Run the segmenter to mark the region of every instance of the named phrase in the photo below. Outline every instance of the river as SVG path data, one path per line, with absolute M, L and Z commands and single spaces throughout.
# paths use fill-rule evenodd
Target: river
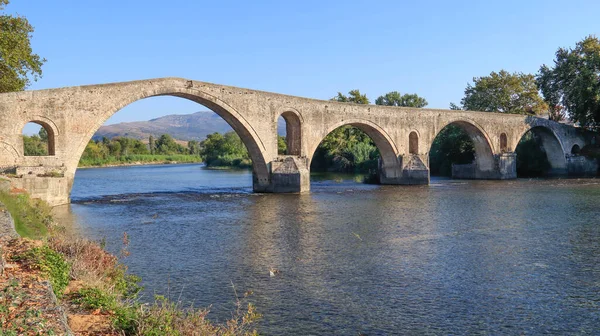
M 106 239 L 107 249 L 116 254 L 121 248 L 123 232 L 128 233 L 130 255 L 123 260 L 132 272 L 142 276 L 146 301 L 156 292 L 198 307 L 212 307 L 209 317 L 222 322 L 232 315 L 236 295 L 252 291 L 248 298 L 263 316 L 257 328 L 264 335 L 519 334 L 593 334 L 600 330 L 600 179 L 575 179 L 490 181 L 461 181 L 433 178 L 430 186 L 371 186 L 337 176 L 315 176 L 308 194 L 252 194 L 250 171 L 208 170 L 197 164 L 181 165 L 122 167 L 78 170 L 68 211 L 83 234 L 94 240 Z M 272 278 L 269 273 L 271 267 L 281 271 Z

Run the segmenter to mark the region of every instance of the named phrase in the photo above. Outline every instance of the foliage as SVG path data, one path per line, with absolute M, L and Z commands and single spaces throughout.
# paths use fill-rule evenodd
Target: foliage
M 0 17 L 0 93 L 24 90 L 30 84 L 31 78 L 35 81 L 42 75 L 42 65 L 46 61 L 32 51 L 30 40 L 34 29 L 25 17 L 2 14 Z M 0 11 L 3 11 L 9 0 L 0 0 Z
M 15 257 L 15 259 L 22 262 L 29 267 L 41 271 L 44 275 L 48 277 L 54 292 L 57 297 L 61 297 L 65 288 L 69 284 L 70 264 L 65 259 L 63 255 L 44 244 L 42 247 L 36 247 L 28 250 L 21 255 Z
M 48 155 L 48 146 L 47 141 L 42 140 L 38 135 L 26 136 L 28 135 L 23 135 L 24 153 L 25 156 L 44 156 Z
M 117 300 L 115 296 L 108 293 L 99 288 L 95 287 L 86 287 L 80 289 L 73 300 L 73 302 L 82 306 L 83 308 L 93 310 L 98 309 L 104 312 L 113 311 L 117 306 Z
M 356 90 L 352 90 L 348 92 L 348 96 L 345 95 L 340 92 L 338 92 L 337 96 L 333 97 L 331 100 L 339 102 L 348 102 L 358 104 L 369 104 L 370 102 L 366 95 L 365 94 L 361 94 L 359 90 L 357 88 Z
M 151 136 L 148 145 L 137 139 L 125 137 L 117 137 L 110 139 L 104 138 L 98 141 L 91 141 L 87 144 L 78 166 L 98 166 L 116 164 L 123 164 L 139 162 L 149 163 L 184 162 L 199 162 L 200 144 L 196 141 L 192 141 L 188 142 L 187 148 L 179 144 L 169 135 L 164 134 L 155 141 Z
M 452 164 L 464 164 L 471 163 L 474 159 L 475 152 L 473 142 L 468 134 L 459 126 L 450 124 L 443 129 L 435 138 L 431 147 L 430 156 L 430 169 L 431 175 L 450 176 L 451 174 Z
M 465 95 L 461 101 L 462 108 L 466 110 L 508 113 L 538 115 L 544 113 L 548 110 L 548 106 L 539 95 L 534 75 L 519 73 L 510 73 L 502 69 L 499 73 L 493 72 L 488 76 L 473 78 L 474 85 L 468 84 L 465 90 Z
M 238 135 L 234 132 L 229 132 L 224 134 L 217 133 L 209 134 L 205 140 L 201 144 L 201 150 L 200 154 L 207 166 L 210 167 L 231 166 L 243 168 L 247 167 L 251 167 L 252 163 L 250 159 L 249 154 L 244 144 Z
M 517 175 L 521 177 L 530 177 L 543 176 L 551 167 L 546 154 L 543 149 L 541 139 L 536 136 L 534 132 L 531 131 L 526 133 L 520 141 L 515 151 L 517 155 Z
M 197 155 L 187 155 L 183 154 L 167 155 L 134 154 L 118 157 L 110 156 L 103 158 L 93 159 L 82 157 L 79 163 L 79 167 L 91 167 L 98 166 L 117 165 L 126 164 L 147 163 L 165 164 L 172 163 L 190 163 L 201 162 L 201 158 Z
M 566 109 L 572 121 L 580 123 L 583 127 L 596 128 L 600 127 L 600 40 L 594 36 L 589 36 L 577 43 L 574 49 L 558 48 L 553 68 L 542 64 L 537 75 L 537 83 L 547 103 L 552 107 L 550 111 L 560 108 Z
M 379 152 L 373 141 L 366 133 L 355 127 L 347 125 L 340 127 L 329 133 L 319 145 L 314 155 L 311 165 L 311 171 L 325 171 L 355 173 L 366 173 L 377 168 L 377 164 L 379 156 Z
M 186 148 L 179 144 L 175 142 L 175 141 L 171 136 L 167 134 L 163 134 L 155 141 L 156 154 L 164 154 L 162 155 L 171 154 L 182 154 L 187 153 Z
M 281 155 L 286 155 L 287 153 L 287 148 L 286 137 L 282 136 L 278 136 L 278 154 Z
M 420 108 L 425 107 L 428 103 L 425 98 L 420 97 L 416 94 L 406 94 L 402 95 L 397 91 L 393 91 L 380 96 L 376 99 L 376 105 L 395 106 Z
M 41 200 L 31 199 L 27 194 L 13 195 L 6 193 L 0 193 L 0 200 L 8 210 L 12 217 L 15 225 L 15 229 L 20 236 L 34 239 L 38 239 L 47 235 L 48 229 L 52 222 L 51 211 L 51 207 Z

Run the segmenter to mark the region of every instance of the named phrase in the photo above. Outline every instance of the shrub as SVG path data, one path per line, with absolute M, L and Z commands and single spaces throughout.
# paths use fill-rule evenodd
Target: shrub
M 90 288 L 83 288 L 78 291 L 75 298 L 73 302 L 80 304 L 87 309 L 99 309 L 105 312 L 114 310 L 117 306 L 117 301 L 115 296 L 108 293 L 96 287 Z
M 54 293 L 57 297 L 61 297 L 65 288 L 68 284 L 70 279 L 70 272 L 71 266 L 60 253 L 56 252 L 46 245 L 30 249 L 14 258 L 24 262 L 24 264 L 31 268 L 41 271 L 44 276 L 47 276 L 53 288 Z

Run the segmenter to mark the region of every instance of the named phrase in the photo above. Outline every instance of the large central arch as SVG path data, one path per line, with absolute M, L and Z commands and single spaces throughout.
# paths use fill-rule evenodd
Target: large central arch
M 270 176 L 265 156 L 266 149 L 264 144 L 252 126 L 241 114 L 228 104 L 212 95 L 192 87 L 185 88 L 179 87 L 163 87 L 150 90 L 140 90 L 139 93 L 127 96 L 127 98 L 116 101 L 107 108 L 99 109 L 99 114 L 95 122 L 87 131 L 85 136 L 77 148 L 67 165 L 69 167 L 77 167 L 78 162 L 84 151 L 87 144 L 100 127 L 112 116 L 126 106 L 137 101 L 151 97 L 164 96 L 170 96 L 183 98 L 200 104 L 210 109 L 224 119 L 240 137 L 247 148 L 251 159 L 253 163 L 253 175 L 255 190 L 257 186 L 267 186 L 270 180 Z

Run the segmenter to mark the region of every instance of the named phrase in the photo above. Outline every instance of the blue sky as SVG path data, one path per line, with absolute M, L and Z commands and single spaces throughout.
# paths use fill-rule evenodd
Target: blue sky
M 501 70 L 535 73 L 541 64 L 551 63 L 557 47 L 570 47 L 589 34 L 600 35 L 600 1 L 340 1 L 273 1 L 111 0 L 99 1 L 63 0 L 13 0 L 6 9 L 10 13 L 16 12 L 27 17 L 36 29 L 33 40 L 34 51 L 47 59 L 43 78 L 29 88 L 38 89 L 172 76 L 320 99 L 329 99 L 339 91 L 345 92 L 357 88 L 366 93 L 373 102 L 378 95 L 394 90 L 425 96 L 431 108 L 447 108 L 450 102 L 459 102 L 467 83 L 474 77 Z M 179 98 L 163 97 L 149 99 L 132 104 L 115 115 L 109 122 L 145 120 L 172 113 L 191 113 L 206 108 Z

